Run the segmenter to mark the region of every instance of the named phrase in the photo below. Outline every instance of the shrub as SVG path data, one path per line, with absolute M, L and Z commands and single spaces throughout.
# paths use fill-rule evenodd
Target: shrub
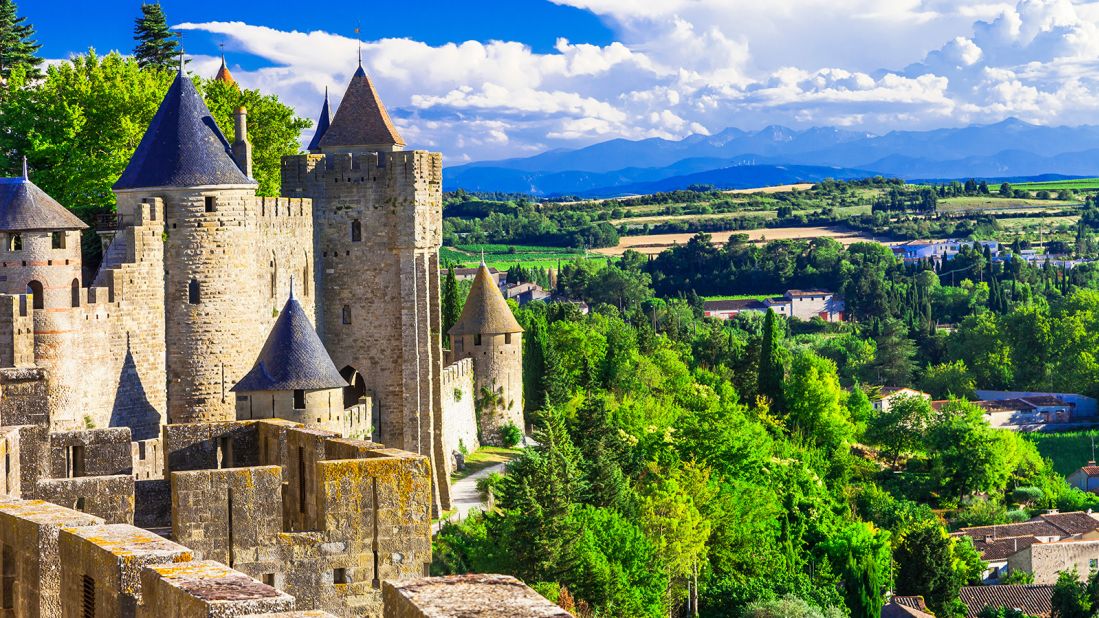
M 1027 505 L 1033 504 L 1039 501 L 1044 497 L 1041 489 L 1037 487 L 1027 486 L 1021 486 L 1013 490 L 1012 495 L 1012 500 L 1017 503 Z
M 476 485 L 478 492 L 484 497 L 486 497 L 491 489 L 494 495 L 499 493 L 499 490 L 503 482 L 504 478 L 502 474 L 495 472 L 491 473 L 478 479 Z
M 523 439 L 523 432 L 513 423 L 509 422 L 500 429 L 500 433 L 503 445 L 509 448 L 516 446 Z

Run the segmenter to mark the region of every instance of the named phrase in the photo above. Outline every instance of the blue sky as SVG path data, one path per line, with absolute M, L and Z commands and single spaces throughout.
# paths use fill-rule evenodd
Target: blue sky
M 357 24 L 362 28 L 364 62 L 409 145 L 443 151 L 449 163 L 530 155 L 549 148 L 578 146 L 608 139 L 681 138 L 693 133 L 714 134 L 729 126 L 752 130 L 776 123 L 794 127 L 835 126 L 872 133 L 993 122 L 1012 116 L 1040 124 L 1097 124 L 1099 108 L 1099 1 L 1067 0 L 543 0 L 316 3 L 317 11 L 297 12 L 298 3 L 250 0 L 163 0 L 169 22 L 183 33 L 193 72 L 216 72 L 220 43 L 239 83 L 275 93 L 306 117 L 314 117 L 327 86 L 336 104 L 355 65 Z M 45 56 L 54 61 L 89 48 L 129 52 L 139 0 L 112 0 L 96 3 L 72 0 L 21 0 L 19 9 L 36 25 Z

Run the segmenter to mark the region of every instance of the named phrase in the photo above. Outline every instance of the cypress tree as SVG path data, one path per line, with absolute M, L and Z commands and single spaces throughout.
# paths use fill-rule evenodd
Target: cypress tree
M 31 79 L 41 78 L 42 73 L 38 67 L 42 61 L 36 54 L 41 47 L 33 38 L 35 32 L 33 26 L 25 22 L 27 17 L 17 17 L 18 10 L 14 0 L 0 0 L 0 74 L 5 80 L 9 78 L 13 68 L 22 67 L 26 72 L 27 77 Z
M 460 313 L 460 305 L 458 297 L 458 287 L 453 266 L 448 268 L 443 288 L 442 301 L 442 332 L 444 342 L 449 346 L 448 338 L 446 336 L 449 331 L 459 319 Z
M 177 66 L 178 58 L 181 50 L 179 42 L 173 32 L 169 29 L 165 15 L 159 2 L 151 4 L 142 3 L 141 10 L 142 15 L 135 20 L 134 38 L 138 43 L 134 50 L 134 56 L 141 68 L 167 69 Z
M 774 311 L 769 309 L 764 320 L 761 347 L 758 370 L 757 385 L 758 394 L 770 398 L 776 407 L 781 407 L 783 399 L 784 366 L 781 357 L 782 351 L 783 327 Z

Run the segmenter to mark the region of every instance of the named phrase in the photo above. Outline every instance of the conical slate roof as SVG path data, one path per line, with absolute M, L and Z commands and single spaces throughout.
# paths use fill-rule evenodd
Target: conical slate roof
M 230 145 L 219 129 L 193 83 L 180 71 L 165 97 L 123 174 L 113 187 L 117 190 L 160 187 L 190 187 L 224 185 L 256 185 L 255 181 L 247 177 L 233 159 Z
M 349 85 L 331 124 L 318 144 L 321 150 L 336 147 L 372 146 L 404 146 L 405 143 L 398 133 L 372 82 L 360 64 Z
M 336 368 L 304 310 L 295 297 L 291 294 L 269 335 L 254 366 L 231 390 L 239 392 L 309 390 L 343 388 L 349 386 Z
M 88 228 L 86 224 L 25 177 L 0 178 L 0 231 L 47 230 L 78 230 Z
M 519 333 L 523 331 L 512 313 L 487 266 L 482 262 L 475 277 L 464 307 L 458 321 L 449 331 L 450 335 Z
M 324 102 L 317 123 L 317 127 L 314 135 L 307 149 L 312 152 L 318 151 L 320 147 L 320 142 L 329 128 L 331 124 L 328 91 L 326 87 Z

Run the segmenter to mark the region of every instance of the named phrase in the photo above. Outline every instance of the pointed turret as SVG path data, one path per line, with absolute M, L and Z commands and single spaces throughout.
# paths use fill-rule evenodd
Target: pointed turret
M 523 332 L 522 327 L 517 322 L 486 264 L 482 261 L 475 277 L 464 307 L 458 321 L 448 332 L 451 336 L 510 334 Z
M 328 152 L 369 151 L 390 151 L 402 149 L 406 144 L 398 133 L 372 82 L 360 63 L 343 97 L 330 126 L 317 145 L 320 151 Z
M 307 149 L 311 152 L 315 153 L 320 150 L 320 142 L 329 128 L 331 123 L 329 97 L 328 89 L 326 86 L 324 102 L 317 123 L 314 135 Z
M 262 349 L 254 367 L 230 390 L 237 392 L 284 391 L 342 389 L 348 385 L 335 366 L 301 305 L 291 292 Z
M 224 54 L 222 54 L 222 60 L 221 65 L 214 79 L 217 81 L 225 83 L 234 86 L 238 86 L 227 66 Z
M 29 180 L 24 169 L 24 176 L 12 178 L 0 178 L 0 231 L 8 232 L 37 230 L 46 231 L 81 230 L 88 227 L 84 222 Z
M 230 144 L 221 132 L 193 83 L 181 70 L 171 86 L 123 174 L 114 186 L 115 190 L 164 187 L 177 188 L 212 186 L 253 186 L 258 184 L 243 172 L 234 160 Z

